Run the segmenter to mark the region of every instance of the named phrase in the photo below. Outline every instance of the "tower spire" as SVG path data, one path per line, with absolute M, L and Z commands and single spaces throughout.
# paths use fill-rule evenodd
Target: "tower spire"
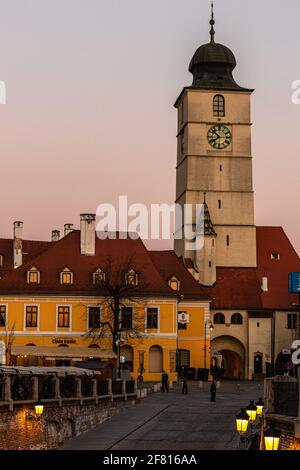
M 214 4 L 213 0 L 211 0 L 211 18 L 210 23 L 211 27 L 210 32 L 211 39 L 210 43 L 213 44 L 215 44 L 214 35 L 215 37 L 215 32 L 214 27 L 215 23 L 214 16 Z

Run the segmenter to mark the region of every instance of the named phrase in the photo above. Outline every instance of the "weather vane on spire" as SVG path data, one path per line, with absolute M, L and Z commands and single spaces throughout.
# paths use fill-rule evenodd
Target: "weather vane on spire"
M 211 18 L 210 22 L 211 28 L 210 32 L 211 40 L 211 44 L 215 44 L 214 38 L 215 34 L 214 25 L 215 25 L 214 14 L 214 4 L 213 0 L 211 2 Z

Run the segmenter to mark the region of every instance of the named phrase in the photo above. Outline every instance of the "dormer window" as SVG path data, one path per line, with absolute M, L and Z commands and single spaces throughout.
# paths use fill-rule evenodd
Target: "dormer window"
M 106 276 L 105 272 L 103 272 L 100 268 L 95 272 L 93 274 L 93 283 L 98 285 L 106 281 Z
M 135 272 L 135 271 L 131 269 L 131 270 L 128 271 L 128 273 L 126 273 L 125 280 L 127 286 L 137 286 L 138 284 L 138 276 Z
M 174 275 L 173 277 L 169 279 L 168 283 L 170 288 L 175 291 L 179 291 L 180 289 L 180 282 Z
M 60 283 L 63 284 L 73 284 L 73 272 L 71 272 L 69 268 L 65 268 L 63 272 L 60 273 Z
M 27 272 L 27 283 L 30 284 L 39 284 L 40 282 L 40 272 L 34 267 Z
M 280 258 L 280 254 L 277 252 L 274 251 L 270 252 L 271 261 L 272 260 L 279 260 Z

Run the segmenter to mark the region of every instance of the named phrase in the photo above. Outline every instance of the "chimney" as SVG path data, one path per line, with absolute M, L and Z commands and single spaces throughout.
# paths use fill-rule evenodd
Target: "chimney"
M 14 234 L 13 247 L 13 254 L 14 268 L 17 268 L 22 265 L 22 238 L 23 226 L 23 222 L 19 221 L 15 221 L 17 222 L 14 222 L 14 231 L 13 236 Z
M 80 214 L 80 239 L 81 255 L 90 256 L 95 256 L 95 226 L 96 214 Z
M 65 224 L 64 227 L 64 236 L 65 236 L 72 232 L 74 229 L 73 230 L 74 225 L 72 224 Z
M 56 242 L 59 241 L 60 237 L 60 231 L 58 230 L 53 230 L 51 233 L 51 240 L 52 242 Z
M 264 274 L 264 277 L 262 277 L 262 283 L 261 287 L 263 292 L 268 292 L 268 279 Z

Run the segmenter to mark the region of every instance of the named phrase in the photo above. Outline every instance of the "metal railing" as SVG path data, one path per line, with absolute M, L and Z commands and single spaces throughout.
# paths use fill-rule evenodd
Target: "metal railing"
M 0 406 L 8 406 L 12 410 L 14 406 L 25 402 L 34 404 L 40 400 L 43 402 L 52 401 L 57 401 L 61 407 L 63 401 L 72 400 L 77 400 L 82 404 L 84 400 L 96 400 L 97 404 L 98 399 L 105 398 L 109 400 L 113 400 L 115 396 L 121 397 L 127 400 L 127 395 L 132 396 L 137 394 L 137 387 L 135 381 L 115 380 L 108 379 L 104 380 L 99 380 L 99 375 L 67 374 L 58 376 L 52 373 L 48 375 L 36 376 L 23 371 L 21 375 L 8 374 L 0 374 Z

